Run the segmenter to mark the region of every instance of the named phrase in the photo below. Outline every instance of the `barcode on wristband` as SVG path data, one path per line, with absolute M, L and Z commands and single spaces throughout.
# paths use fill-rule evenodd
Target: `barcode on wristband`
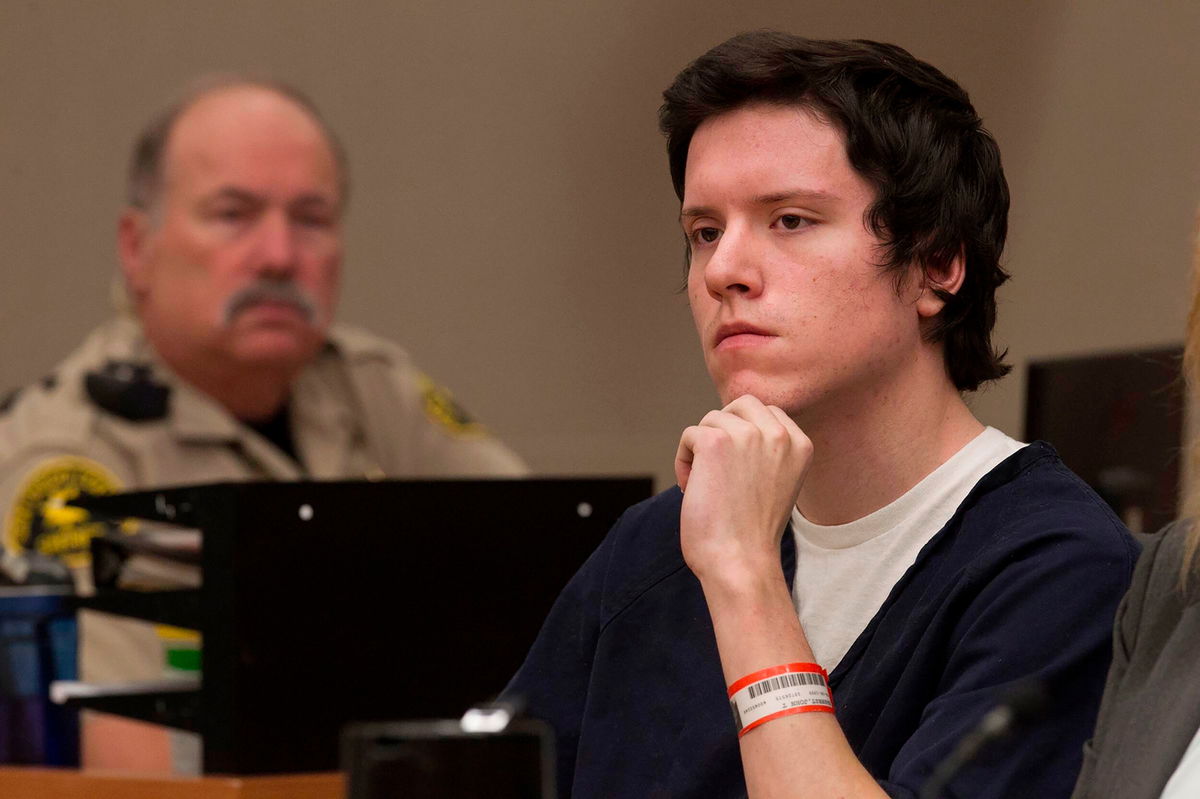
M 824 673 L 804 670 L 776 673 L 751 682 L 741 681 L 731 686 L 730 705 L 739 736 L 768 721 L 788 715 L 812 711 L 835 712 L 827 678 Z
M 747 689 L 749 698 L 753 699 L 763 694 L 787 687 L 795 687 L 805 685 L 826 687 L 826 681 L 823 675 L 809 672 L 793 672 L 784 674 L 750 685 Z

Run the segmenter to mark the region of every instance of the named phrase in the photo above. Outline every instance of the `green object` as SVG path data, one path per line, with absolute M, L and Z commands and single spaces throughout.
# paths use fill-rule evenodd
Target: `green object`
M 201 671 L 201 651 L 196 648 L 184 648 L 182 649 L 167 649 L 166 654 L 166 664 L 168 668 L 181 671 Z

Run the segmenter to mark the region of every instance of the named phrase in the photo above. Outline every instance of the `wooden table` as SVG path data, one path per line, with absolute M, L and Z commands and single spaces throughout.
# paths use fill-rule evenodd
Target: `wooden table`
M 182 777 L 27 767 L 0 767 L 0 797 L 7 799 L 346 799 L 344 775 L 338 773 L 268 776 L 222 776 Z

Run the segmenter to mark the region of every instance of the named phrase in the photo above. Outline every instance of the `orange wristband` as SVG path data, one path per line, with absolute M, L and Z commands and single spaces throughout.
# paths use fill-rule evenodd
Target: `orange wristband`
M 729 686 L 728 694 L 739 737 L 766 722 L 789 715 L 806 712 L 835 712 L 827 673 L 819 664 L 797 662 L 772 667 L 754 672 L 739 679 Z

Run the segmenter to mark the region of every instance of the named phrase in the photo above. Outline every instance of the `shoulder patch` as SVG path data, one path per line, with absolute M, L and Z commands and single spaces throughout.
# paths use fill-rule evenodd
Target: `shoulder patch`
M 22 388 L 18 388 L 10 391 L 0 399 L 0 415 L 8 412 L 16 402 L 22 392 Z
M 85 380 L 86 392 L 91 401 L 103 410 L 130 421 L 139 422 L 159 420 L 167 415 L 169 404 L 170 388 L 154 379 L 149 366 L 130 362 L 109 360 L 101 370 L 87 373 Z
M 25 477 L 12 501 L 3 532 L 6 551 L 14 554 L 35 551 L 45 556 L 63 561 L 69 568 L 88 564 L 90 539 L 106 532 L 109 526 L 107 522 L 93 521 L 85 510 L 69 506 L 69 502 L 82 493 L 107 494 L 120 490 L 121 486 L 116 477 L 99 463 L 86 458 L 74 456 L 58 456 L 38 463 Z
M 483 425 L 473 420 L 465 410 L 455 402 L 449 391 L 435 383 L 425 375 L 420 375 L 418 381 L 422 397 L 422 403 L 426 414 L 433 423 L 455 436 L 479 436 L 486 435 L 486 430 Z

